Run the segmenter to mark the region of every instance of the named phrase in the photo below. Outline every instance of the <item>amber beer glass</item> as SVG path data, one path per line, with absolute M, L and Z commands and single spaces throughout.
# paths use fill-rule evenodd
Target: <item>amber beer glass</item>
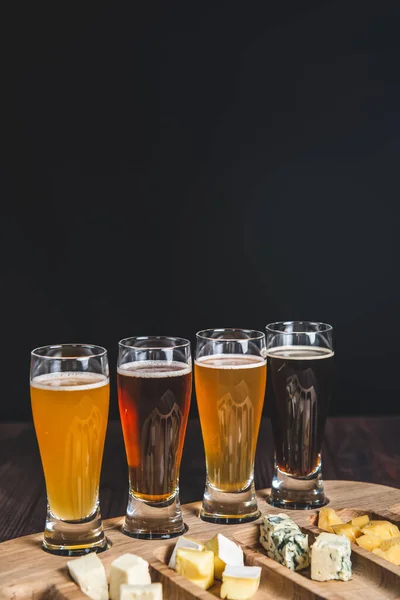
M 323 506 L 326 502 L 322 477 L 321 448 L 332 389 L 333 359 L 332 326 L 323 323 L 290 321 L 273 323 L 267 326 L 267 351 L 273 396 L 271 415 L 274 440 L 274 471 L 270 499 L 272 505 L 283 508 L 308 509 Z
M 99 346 L 80 344 L 66 344 L 38 348 L 32 351 L 30 384 L 32 413 L 45 477 L 47 494 L 47 513 L 43 544 L 44 549 L 55 554 L 72 556 L 105 549 L 106 541 L 102 525 L 99 504 L 99 483 L 109 406 L 109 385 L 107 351 Z
M 265 393 L 267 369 L 266 365 L 265 336 L 262 332 L 238 329 L 211 329 L 198 332 L 195 365 L 195 378 L 196 394 L 206 458 L 206 484 L 200 517 L 205 521 L 217 523 L 239 523 L 253 520 L 259 517 L 254 485 L 254 464 L 256 447 Z
M 185 532 L 179 498 L 179 472 L 191 397 L 192 381 L 192 369 L 190 343 L 182 338 L 152 336 L 127 338 L 119 342 L 118 373 L 118 399 L 129 472 L 129 497 L 123 532 L 132 537 L 147 539 L 172 538 Z

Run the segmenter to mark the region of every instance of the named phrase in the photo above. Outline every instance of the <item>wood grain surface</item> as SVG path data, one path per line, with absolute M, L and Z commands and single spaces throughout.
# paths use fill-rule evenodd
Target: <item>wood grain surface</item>
M 352 548 L 353 578 L 349 581 L 316 582 L 310 579 L 309 569 L 299 573 L 293 572 L 267 557 L 259 543 L 259 521 L 249 524 L 224 526 L 205 523 L 198 518 L 200 502 L 183 506 L 184 517 L 191 538 L 204 542 L 220 532 L 234 539 L 242 546 L 245 557 L 245 564 L 262 566 L 262 574 L 260 588 L 253 600 L 293 599 L 317 599 L 374 600 L 398 598 L 400 593 L 400 568 L 353 544 Z M 52 600 L 86 600 L 84 596 L 70 578 L 66 566 L 67 558 L 46 554 L 41 548 L 42 534 L 37 534 L 1 543 L 0 551 L 1 598 L 7 600 L 27 600 L 33 598 Z M 99 555 L 107 571 L 112 561 L 126 551 L 140 555 L 149 562 L 152 580 L 163 582 L 164 598 L 170 600 L 185 600 L 194 599 L 211 600 L 219 595 L 219 583 L 208 591 L 204 591 L 169 568 L 167 564 L 176 540 L 143 541 L 127 537 L 120 531 L 124 519 L 118 518 L 105 522 L 106 533 L 111 547 Z M 380 518 L 388 519 L 400 525 L 400 514 L 391 511 L 400 501 L 400 490 L 377 485 L 354 482 L 326 481 L 326 488 L 331 507 L 348 513 L 349 517 L 361 513 L 372 512 Z M 311 543 L 319 531 L 316 527 L 316 511 L 284 511 L 309 535 Z M 261 490 L 258 494 L 259 507 L 262 513 L 277 513 L 282 511 L 267 505 L 268 490 Z
M 350 418 L 328 418 L 323 452 L 323 473 L 325 479 L 355 480 L 381 484 L 400 488 L 400 417 Z M 0 541 L 42 531 L 44 526 L 46 505 L 45 486 L 35 434 L 32 423 L 0 424 Z M 125 454 L 120 423 L 112 420 L 108 428 L 102 472 L 100 497 L 102 514 L 105 519 L 124 514 L 127 502 L 128 480 Z M 201 499 L 204 490 L 205 472 L 204 455 L 199 420 L 191 420 L 188 424 L 180 476 L 181 503 L 186 503 Z M 266 488 L 271 484 L 273 448 L 270 420 L 263 417 L 258 441 L 255 470 L 256 489 Z

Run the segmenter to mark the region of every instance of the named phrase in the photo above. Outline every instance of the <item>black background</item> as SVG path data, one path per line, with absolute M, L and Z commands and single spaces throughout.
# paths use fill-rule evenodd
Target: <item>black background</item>
M 117 340 L 124 336 L 150 334 L 179 335 L 193 339 L 200 328 L 232 326 L 260 328 L 277 319 L 308 319 L 328 321 L 335 326 L 336 380 L 331 414 L 397 413 L 399 404 L 399 275 L 398 224 L 400 136 L 400 8 L 396 2 L 274 2 L 168 1 L 158 2 L 60 3 L 11 3 L 2 10 L 2 200 L 0 240 L 1 264 L 1 415 L 4 420 L 29 419 L 29 352 L 34 346 L 78 340 L 101 344 L 109 350 L 111 371 L 115 370 Z M 118 416 L 114 386 L 111 415 Z

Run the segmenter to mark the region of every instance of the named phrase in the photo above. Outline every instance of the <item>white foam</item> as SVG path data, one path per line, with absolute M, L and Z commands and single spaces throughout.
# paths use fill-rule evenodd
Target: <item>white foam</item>
M 136 361 L 124 364 L 117 368 L 117 372 L 121 375 L 139 378 L 165 378 L 181 376 L 189 374 L 192 370 L 191 365 L 177 361 Z
M 334 352 L 330 349 L 316 346 L 280 346 L 278 347 L 274 347 L 267 350 L 267 355 L 271 358 L 277 358 L 295 360 L 314 360 L 330 358 L 334 356 Z
M 196 359 L 195 364 L 202 367 L 217 369 L 244 369 L 260 367 L 266 365 L 266 360 L 262 357 L 253 355 L 231 354 L 213 354 L 215 355 L 210 355 Z
M 31 380 L 31 387 L 54 392 L 61 391 L 79 391 L 92 389 L 104 386 L 109 383 L 109 378 L 101 374 L 89 372 L 58 372 L 37 376 Z

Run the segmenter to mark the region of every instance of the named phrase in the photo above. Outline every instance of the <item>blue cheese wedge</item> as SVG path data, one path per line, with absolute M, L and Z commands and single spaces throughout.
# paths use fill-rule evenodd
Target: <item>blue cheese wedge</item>
M 178 548 L 188 548 L 201 551 L 204 550 L 204 545 L 188 538 L 181 536 L 183 537 L 179 537 L 177 542 L 172 553 L 168 566 L 172 569 L 176 569 L 176 555 Z
M 137 585 L 121 584 L 121 600 L 163 600 L 162 589 L 162 583 L 152 583 L 145 585 Z
M 110 600 L 120 600 L 120 588 L 122 584 L 138 584 L 143 585 L 152 583 L 151 581 L 148 562 L 139 556 L 129 553 L 127 553 L 120 556 L 112 562 L 110 566 L 109 577 L 110 588 L 109 592 Z
M 261 571 L 261 567 L 253 566 L 235 566 L 227 565 L 222 575 L 222 584 L 220 592 L 220 596 L 222 599 L 233 600 L 247 600 L 253 597 L 259 587 Z
M 310 555 L 308 543 L 308 536 L 302 533 L 298 525 L 291 520 L 287 515 L 281 513 L 277 514 L 264 515 L 263 522 L 260 526 L 260 536 L 259 541 L 266 551 L 267 555 L 281 564 L 294 571 L 299 571 L 309 566 L 310 562 Z
M 93 600 L 108 600 L 108 587 L 106 575 L 104 567 L 96 553 L 92 553 L 67 562 L 68 569 L 72 578 L 79 586 L 83 593 Z
M 318 581 L 338 580 L 347 581 L 352 577 L 352 566 L 350 558 L 351 554 L 351 546 L 350 541 L 346 536 L 327 533 L 321 533 L 316 539 L 311 548 L 311 579 Z

